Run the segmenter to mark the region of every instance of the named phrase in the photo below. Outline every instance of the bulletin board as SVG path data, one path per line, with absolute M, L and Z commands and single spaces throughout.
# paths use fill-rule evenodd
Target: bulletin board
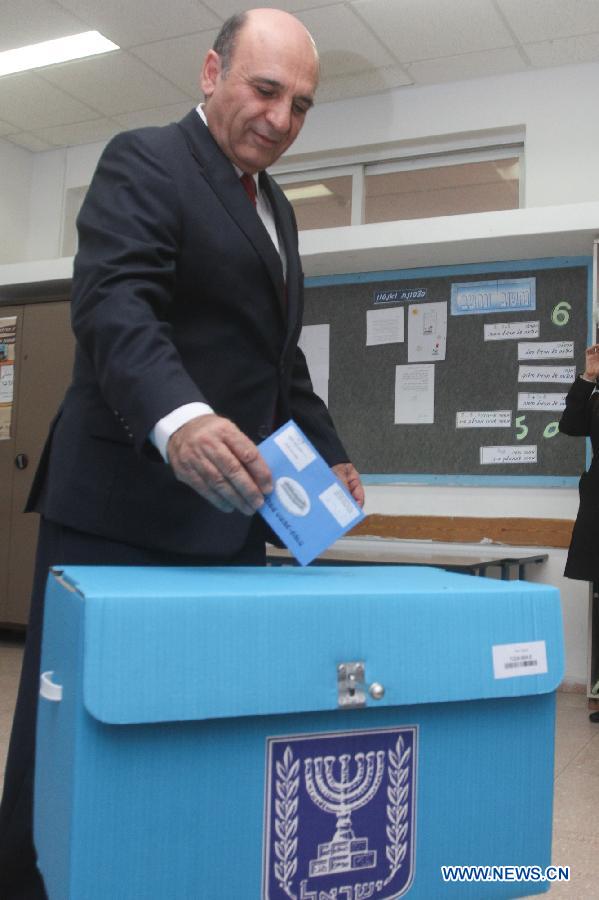
M 454 484 L 546 484 L 569 486 L 576 483 L 586 464 L 585 440 L 559 434 L 557 427 L 566 394 L 576 374 L 584 369 L 584 351 L 590 341 L 592 264 L 590 256 L 449 267 L 378 272 L 307 279 L 302 343 L 317 392 L 323 395 L 351 459 L 368 483 L 423 481 Z

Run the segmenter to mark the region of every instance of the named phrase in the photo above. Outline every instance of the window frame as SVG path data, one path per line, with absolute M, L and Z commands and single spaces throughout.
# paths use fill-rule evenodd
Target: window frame
M 403 171 L 412 171 L 436 166 L 443 167 L 468 163 L 484 162 L 517 157 L 519 162 L 518 208 L 525 207 L 525 152 L 524 139 L 485 145 L 469 146 L 459 147 L 427 150 L 421 145 L 418 152 L 399 153 L 393 157 L 385 156 L 382 151 L 364 155 L 353 163 L 342 163 L 325 166 L 303 161 L 294 168 L 291 162 L 271 173 L 279 185 L 284 189 L 285 184 L 307 182 L 347 175 L 352 175 L 351 226 L 364 224 L 366 179 L 368 175 L 387 174 Z

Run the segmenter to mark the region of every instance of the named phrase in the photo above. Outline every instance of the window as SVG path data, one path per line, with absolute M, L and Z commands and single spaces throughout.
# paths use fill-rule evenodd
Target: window
M 300 230 L 345 226 L 351 224 L 353 180 L 352 174 L 334 174 L 334 170 L 323 177 L 316 178 L 312 175 L 308 179 L 293 177 L 281 177 L 277 179 L 285 194 L 292 204 Z
M 452 163 L 448 165 L 430 164 L 415 167 L 375 166 L 365 169 L 365 215 L 363 220 L 367 223 L 422 218 L 519 208 L 520 161 L 518 156 L 497 159 Z
M 504 146 L 436 153 L 423 153 L 419 156 L 379 162 L 368 160 L 353 166 L 332 166 L 326 169 L 289 172 L 275 176 L 294 208 L 300 230 L 453 215 L 520 208 L 522 195 L 522 143 Z

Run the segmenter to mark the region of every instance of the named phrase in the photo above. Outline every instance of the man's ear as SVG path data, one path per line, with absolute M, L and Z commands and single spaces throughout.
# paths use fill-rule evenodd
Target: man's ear
M 210 97 L 214 91 L 218 80 L 221 74 L 222 67 L 220 55 L 210 48 L 205 58 L 201 74 L 200 85 L 206 97 Z

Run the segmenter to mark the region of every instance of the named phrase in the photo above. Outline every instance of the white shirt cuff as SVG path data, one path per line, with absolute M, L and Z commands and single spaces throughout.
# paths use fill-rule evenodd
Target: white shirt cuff
M 167 445 L 170 438 L 173 433 L 189 421 L 196 417 L 213 413 L 212 409 L 208 404 L 200 402 L 192 402 L 177 408 L 158 421 L 150 433 L 149 438 L 161 454 L 164 460 L 168 463 Z

